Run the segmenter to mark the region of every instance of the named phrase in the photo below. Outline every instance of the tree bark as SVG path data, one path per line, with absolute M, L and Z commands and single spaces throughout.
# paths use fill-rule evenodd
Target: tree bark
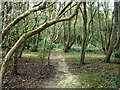
M 43 55 L 40 68 L 40 74 L 42 74 L 43 62 L 44 62 L 45 52 L 45 48 L 47 40 L 47 38 L 45 38 L 45 40 L 43 48 Z
M 85 64 L 84 60 L 85 56 L 86 46 L 87 32 L 87 15 L 86 6 L 86 2 L 83 3 L 84 7 L 83 18 L 83 27 L 82 36 L 83 34 L 82 41 L 81 52 L 80 59 L 80 63 L 78 64 Z
M 71 33 L 71 20 L 69 20 L 68 23 L 68 33 L 67 42 L 68 43 L 64 44 L 64 52 L 66 52 L 72 47 L 73 43 L 73 41 L 70 45 Z M 71 16 L 71 4 L 70 7 L 70 11 L 69 9 L 70 12 L 69 13 Z M 65 34 L 64 33 L 64 35 L 65 35 Z
M 59 38 L 60 34 L 60 30 L 63 25 L 63 22 L 60 27 L 59 27 L 57 31 L 57 35 L 54 41 L 52 42 L 57 43 L 57 41 Z
M 118 24 L 118 35 L 117 42 L 115 48 L 117 51 L 120 47 L 120 0 L 119 2 L 119 6 L 118 15 L 119 19 Z
M 67 43 L 63 46 L 66 46 L 64 48 L 64 52 L 67 52 L 69 48 L 70 39 L 71 31 L 71 20 L 69 20 L 68 23 L 68 32 Z M 70 6 L 69 15 L 71 15 L 71 4 Z
M 75 19 L 74 26 L 74 33 L 73 40 L 69 46 L 69 50 L 75 42 L 76 38 L 76 28 L 75 28 L 77 20 L 78 15 L 77 14 Z
M 40 32 L 39 34 L 38 32 L 36 41 L 35 46 L 35 51 L 39 51 L 37 49 L 39 44 L 39 40 Z
M 115 40 L 116 42 L 116 37 L 117 33 L 116 33 L 118 29 L 118 2 L 114 2 L 114 7 L 115 17 L 114 26 L 114 30 L 112 31 L 112 35 L 110 45 L 105 58 L 105 60 L 108 64 L 110 62 L 110 58 L 114 48 Z
M 16 52 L 13 57 L 13 63 L 12 74 L 14 75 L 18 75 L 17 66 L 17 56 L 18 52 Z
M 100 22 L 101 19 L 99 10 L 100 6 L 98 1 L 98 13 L 99 25 L 99 30 L 101 31 L 99 31 L 101 43 L 102 49 L 105 55 L 105 47 L 103 39 L 101 26 L 101 20 Z
M 59 22 L 66 21 L 72 19 L 76 14 L 77 16 L 78 10 L 78 9 L 80 5 L 82 2 L 79 2 L 76 7 L 73 13 L 73 15 L 72 13 L 69 17 L 61 18 L 63 19 L 57 18 L 55 19 L 50 21 L 50 22 L 45 23 L 36 29 L 28 32 L 27 33 L 22 35 L 20 38 L 10 50 L 5 57 L 1 67 L 0 76 L 0 89 L 2 89 L 2 83 L 5 76 L 6 71 L 9 63 L 10 59 L 15 52 L 21 45 L 21 44 L 25 42 L 26 39 L 32 36 L 41 32 L 47 28 L 48 27 Z

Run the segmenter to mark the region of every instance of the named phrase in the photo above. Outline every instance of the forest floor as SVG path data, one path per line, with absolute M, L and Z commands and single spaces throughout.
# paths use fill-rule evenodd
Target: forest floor
M 66 63 L 65 58 L 66 57 L 58 53 L 60 51 L 62 51 L 58 49 L 58 50 L 51 51 L 50 60 L 51 58 L 51 63 L 52 67 L 45 66 L 43 70 L 43 73 L 46 75 L 41 77 L 43 78 L 40 78 L 39 73 L 39 66 L 38 61 L 39 63 L 40 59 L 35 57 L 29 57 L 29 55 L 26 56 L 28 57 L 24 57 L 18 62 L 19 64 L 18 70 L 21 75 L 11 75 L 11 72 L 7 72 L 7 73 L 5 81 L 6 85 L 5 83 L 4 88 L 69 88 L 67 87 L 71 88 L 75 88 L 80 85 L 81 82 L 79 80 L 79 76 L 77 75 L 75 75 L 69 72 L 69 68 Z M 27 53 L 28 55 L 28 52 Z M 35 60 L 37 61 L 34 61 Z M 35 63 L 36 62 L 38 63 Z
M 79 75 L 80 79 L 78 80 L 82 80 L 81 85 L 77 86 L 77 88 L 81 88 L 81 86 L 87 88 L 120 88 L 120 71 L 119 73 L 120 67 L 120 60 L 119 60 L 115 58 L 111 58 L 111 63 L 105 63 L 104 61 L 105 55 L 101 53 L 99 53 L 87 52 L 85 58 L 85 65 L 78 65 L 80 57 L 80 53 L 78 52 L 72 52 L 66 53 L 60 52 L 63 53 L 66 57 L 66 62 L 69 67 L 69 71 L 74 74 Z
M 78 52 L 71 52 L 65 53 L 60 49 L 55 50 L 51 51 L 50 59 L 51 65 L 49 66 L 45 65 L 43 68 L 42 73 L 43 73 L 42 77 L 39 73 L 40 63 L 41 59 L 37 56 L 39 56 L 38 53 L 40 52 L 24 52 L 24 54 L 22 58 L 18 60 L 18 73 L 19 71 L 20 75 L 11 75 L 11 72 L 10 72 L 12 68 L 11 65 L 13 63 L 10 63 L 9 68 L 10 68 L 7 73 L 5 79 L 4 83 L 3 81 L 4 87 L 5 88 L 116 88 L 120 87 L 120 82 L 119 77 L 120 79 L 120 75 L 119 71 L 118 73 L 120 60 L 115 59 L 113 58 L 111 59 L 112 63 L 109 64 L 104 62 L 103 63 L 104 55 L 100 53 L 86 53 L 85 65 L 80 65 L 79 67 L 78 62 L 80 57 L 80 53 Z M 47 62 L 47 60 L 45 57 L 45 61 Z

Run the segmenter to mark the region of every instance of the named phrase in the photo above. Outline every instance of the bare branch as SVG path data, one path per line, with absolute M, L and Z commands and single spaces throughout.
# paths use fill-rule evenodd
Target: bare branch
M 39 2 L 39 3 L 33 6 L 34 7 L 38 6 L 43 3 L 41 2 Z
M 64 10 L 64 14 L 63 12 L 59 17 L 60 18 L 68 11 L 72 8 L 78 4 L 74 4 L 73 6 L 65 11 Z
M 71 2 L 68 2 L 66 6 L 62 9 L 58 15 L 59 16 L 64 12 L 69 5 L 71 5 L 73 0 L 69 1 Z

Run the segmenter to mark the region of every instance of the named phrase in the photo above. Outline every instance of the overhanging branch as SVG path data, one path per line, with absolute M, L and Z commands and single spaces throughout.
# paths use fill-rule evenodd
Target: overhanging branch
M 39 10 L 45 9 L 46 7 L 46 1 L 43 2 L 43 3 L 38 6 L 30 8 L 30 9 L 23 13 L 23 14 L 19 16 L 10 23 L 2 32 L 2 42 L 4 38 L 8 31 L 15 25 L 20 21 L 29 15 L 33 12 L 35 12 Z

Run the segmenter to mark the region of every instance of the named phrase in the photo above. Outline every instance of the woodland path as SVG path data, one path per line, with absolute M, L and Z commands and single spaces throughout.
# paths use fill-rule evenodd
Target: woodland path
M 56 71 L 56 75 L 52 79 L 45 83 L 44 88 L 75 88 L 81 84 L 79 77 L 79 76 L 73 74 L 69 72 L 69 68 L 66 63 L 65 60 L 65 56 L 64 56 L 60 54 L 57 53 L 61 50 L 59 49 L 55 51 L 52 51 L 51 54 L 50 59 L 53 60 L 57 61 L 58 63 L 58 65 Z

